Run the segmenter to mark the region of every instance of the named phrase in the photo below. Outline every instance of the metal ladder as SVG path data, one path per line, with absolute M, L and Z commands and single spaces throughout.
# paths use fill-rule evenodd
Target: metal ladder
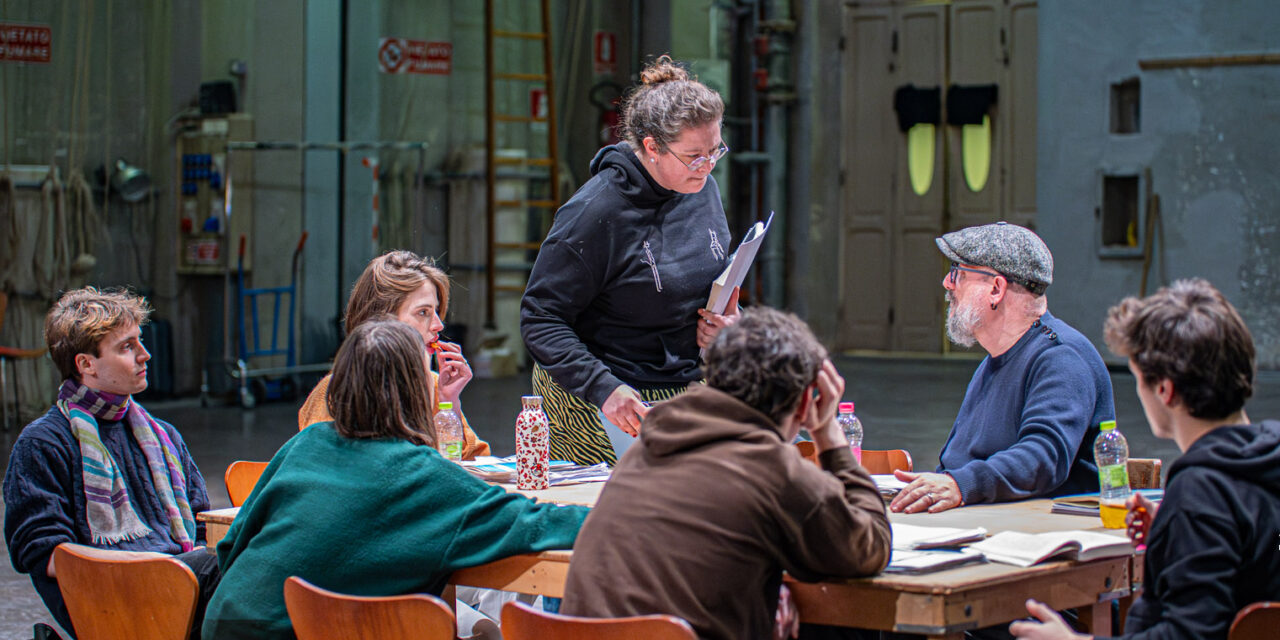
M 555 110 L 551 32 L 550 0 L 539 0 L 541 31 L 517 31 L 496 28 L 495 5 L 528 2 L 532 0 L 485 0 L 486 153 L 486 290 L 485 327 L 495 327 L 495 293 L 522 294 L 525 286 L 497 284 L 498 252 L 522 251 L 530 267 L 549 226 L 549 219 L 561 202 L 557 170 L 559 163 Z M 540 122 L 546 122 L 547 157 L 499 157 L 497 153 L 497 126 L 527 126 Z M 542 41 L 542 73 L 521 73 L 498 71 L 495 67 L 495 43 L 499 40 Z M 533 89 L 540 85 L 544 92 L 547 107 L 545 114 L 535 118 L 532 92 L 527 113 L 499 113 L 496 107 L 496 95 L 501 83 L 518 83 Z M 527 190 L 523 198 L 498 200 L 497 185 L 499 169 L 517 167 L 532 181 L 542 178 L 549 182 L 549 197 L 530 198 Z M 497 214 L 499 209 L 521 209 L 526 215 L 539 216 L 529 220 L 525 241 L 497 241 Z

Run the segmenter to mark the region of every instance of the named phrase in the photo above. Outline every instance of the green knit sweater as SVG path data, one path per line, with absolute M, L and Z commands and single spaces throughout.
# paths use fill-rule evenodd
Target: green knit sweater
M 283 596 L 283 583 L 294 574 L 324 588 L 353 595 L 439 594 L 453 571 L 518 554 L 571 547 L 588 510 L 584 508 L 544 505 L 484 483 L 431 448 L 399 440 L 348 439 L 337 434 L 331 423 L 319 423 L 300 432 L 279 449 L 217 549 L 222 579 L 207 609 L 202 638 L 293 638 Z

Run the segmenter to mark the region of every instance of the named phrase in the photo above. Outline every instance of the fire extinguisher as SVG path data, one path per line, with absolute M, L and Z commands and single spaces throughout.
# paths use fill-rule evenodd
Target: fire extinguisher
M 611 145 L 621 141 L 619 136 L 621 120 L 620 109 L 623 90 L 619 84 L 610 80 L 604 80 L 594 85 L 589 92 L 589 99 L 599 110 L 599 136 L 601 145 Z

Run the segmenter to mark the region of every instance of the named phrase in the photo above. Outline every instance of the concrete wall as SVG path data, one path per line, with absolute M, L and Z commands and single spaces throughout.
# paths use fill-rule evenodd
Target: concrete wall
M 1161 197 L 1162 233 L 1156 233 L 1148 292 L 1177 278 L 1206 277 L 1235 304 L 1254 333 L 1261 367 L 1280 367 L 1280 327 L 1273 319 L 1280 306 L 1280 287 L 1274 286 L 1280 269 L 1280 208 L 1280 186 L 1274 171 L 1280 164 L 1280 65 L 1141 70 L 1138 61 L 1280 51 L 1280 14 L 1272 0 L 1242 0 L 1226 3 L 1203 0 L 1138 0 L 1120 3 L 1103 0 L 1040 3 L 1038 229 L 1055 254 L 1055 283 L 1048 293 L 1053 311 L 1085 332 L 1102 350 L 1101 327 L 1106 308 L 1124 296 L 1139 294 L 1142 259 L 1099 258 L 1095 210 L 1100 204 L 1099 172 L 1150 169 L 1153 191 Z M 1131 76 L 1141 82 L 1141 130 L 1134 135 L 1109 134 L 1110 85 Z

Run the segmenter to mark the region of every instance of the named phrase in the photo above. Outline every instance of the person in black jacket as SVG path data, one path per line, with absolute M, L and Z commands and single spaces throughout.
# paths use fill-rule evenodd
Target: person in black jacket
M 551 422 L 551 456 L 586 464 L 615 461 L 615 453 L 600 416 L 634 438 L 650 402 L 669 398 L 701 378 L 699 348 L 707 346 L 718 331 L 737 317 L 736 293 L 723 316 L 705 311 L 713 280 L 727 267 L 730 234 L 712 169 L 728 150 L 720 134 L 724 108 L 721 97 L 663 56 L 642 72 L 643 84 L 630 96 L 625 109 L 624 142 L 601 149 L 589 166 L 592 176 L 559 211 L 534 263 L 521 307 L 521 335 L 534 360 L 533 385 Z
M 1118 355 L 1127 357 L 1148 422 L 1155 436 L 1174 440 L 1185 454 L 1171 465 L 1163 501 L 1158 507 L 1139 495 L 1130 498 L 1129 533 L 1146 529 L 1145 590 L 1129 612 L 1123 637 L 1137 639 L 1225 639 L 1237 611 L 1254 602 L 1280 599 L 1280 421 L 1250 424 L 1243 405 L 1252 393 L 1256 354 L 1251 334 L 1232 305 L 1204 279 L 1181 280 L 1145 299 L 1127 298 L 1110 310 L 1105 330 L 1108 346 Z M 1074 633 L 1046 605 L 1029 599 L 1026 607 L 1040 622 L 1014 622 L 1009 629 L 1016 637 L 1036 640 L 1085 637 Z M 1149 526 L 1134 513 L 1141 507 L 1152 517 Z

